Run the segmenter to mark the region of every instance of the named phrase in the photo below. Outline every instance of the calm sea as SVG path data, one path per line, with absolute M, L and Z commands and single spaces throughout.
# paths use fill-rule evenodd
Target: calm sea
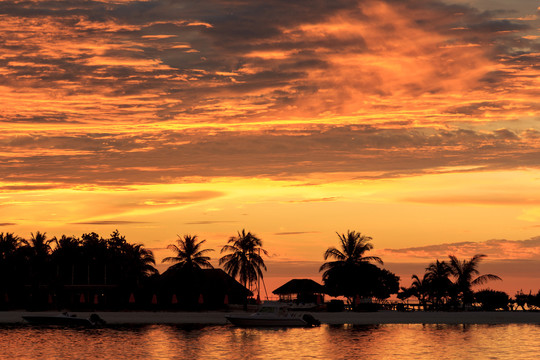
M 392 325 L 370 326 L 324 326 L 307 329 L 241 329 L 228 326 L 183 327 L 160 325 L 133 327 L 117 327 L 97 329 L 41 328 L 22 326 L 0 327 L 0 357 L 7 359 L 226 359 L 410 359 L 538 359 L 540 355 L 540 325 Z

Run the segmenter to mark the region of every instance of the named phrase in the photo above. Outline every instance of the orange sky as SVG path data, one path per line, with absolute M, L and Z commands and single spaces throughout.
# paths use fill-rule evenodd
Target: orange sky
M 321 278 L 317 271 L 325 249 L 337 243 L 336 231 L 356 230 L 373 237 L 374 250 L 407 285 L 412 273 L 421 274 L 429 262 L 454 254 L 465 258 L 481 252 L 489 255 L 480 271 L 498 273 L 505 281 L 490 286 L 510 292 L 540 288 L 540 67 L 540 29 L 538 1 L 431 0 L 243 1 L 6 1 L 0 3 L 0 230 L 29 238 L 30 232 L 45 231 L 50 237 L 95 231 L 105 237 L 116 228 L 130 240 L 153 249 L 158 260 L 170 255 L 164 247 L 176 240 L 176 234 L 197 234 L 217 251 L 235 231 L 246 228 L 262 238 L 271 255 L 267 279 L 270 291 L 289 277 Z

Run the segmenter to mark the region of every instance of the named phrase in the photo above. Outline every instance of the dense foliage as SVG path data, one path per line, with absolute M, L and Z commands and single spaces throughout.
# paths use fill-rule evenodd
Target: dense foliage
M 499 310 L 508 310 L 510 302 L 510 297 L 505 292 L 487 289 L 476 292 L 474 295 L 476 302 L 479 303 L 482 310 L 490 311 Z
M 158 303 L 192 308 L 196 305 L 212 303 L 222 307 L 227 300 L 245 302 L 244 298 L 253 293 L 236 283 L 221 270 L 206 272 L 201 270 L 213 268 L 207 255 L 213 249 L 202 249 L 206 240 L 199 240 L 196 235 L 179 236 L 177 242 L 168 246 L 174 255 L 162 260 L 173 264 L 162 276 L 156 271 L 153 253 L 140 244 L 131 244 L 116 230 L 107 238 L 103 238 L 96 233 L 85 233 L 80 237 L 63 235 L 63 237 L 48 239 L 46 233 L 36 232 L 27 240 L 10 233 L 0 233 L 0 308 L 25 307 L 32 310 L 51 308 L 75 308 L 79 309 L 98 308 L 116 309 L 149 306 L 156 308 Z M 266 250 L 262 249 L 262 241 L 251 233 L 244 230 L 235 237 L 231 237 L 228 244 L 223 247 L 222 252 L 231 252 L 221 259 L 225 269 L 233 278 L 237 277 L 242 284 L 250 286 L 257 282 L 266 268 L 261 255 L 267 255 Z M 210 295 L 212 299 L 203 299 L 203 294 Z
M 105 239 L 94 233 L 83 234 L 81 238 L 70 236 L 48 239 L 45 233 L 35 232 L 28 241 L 10 233 L 0 233 L 0 292 L 4 293 L 4 308 L 11 303 L 24 304 L 29 308 L 37 308 L 54 303 L 60 306 L 67 305 L 74 302 L 74 297 L 78 296 L 78 303 L 89 303 L 91 294 L 95 303 L 99 303 L 108 291 L 107 301 L 112 305 L 123 295 L 140 289 L 153 276 L 157 274 L 154 257 L 151 251 L 138 244 L 131 244 L 117 230 Z
M 478 268 L 480 262 L 486 255 L 478 254 L 467 260 L 461 260 L 451 255 L 448 262 L 436 260 L 435 262 L 428 265 L 422 279 L 415 275 L 412 276 L 413 282 L 409 288 L 402 288 L 397 297 L 404 300 L 412 296 L 416 297 L 424 308 L 435 309 L 464 308 L 472 305 L 475 299 L 474 291 L 472 290 L 473 286 L 483 284 L 488 281 L 493 280 L 502 280 L 497 275 L 489 274 L 480 275 Z
M 379 257 L 367 256 L 364 254 L 372 249 L 371 238 L 354 231 L 348 231 L 347 234 L 337 234 L 340 242 L 340 248 L 331 247 L 327 249 L 324 255 L 325 260 L 332 259 L 321 266 L 319 271 L 323 271 L 323 280 L 328 294 L 334 296 L 342 296 L 346 297 L 351 305 L 355 297 L 386 299 L 392 294 L 397 293 L 399 289 L 399 277 L 387 270 L 380 268 L 371 262 L 375 262 L 382 265 L 383 261 Z

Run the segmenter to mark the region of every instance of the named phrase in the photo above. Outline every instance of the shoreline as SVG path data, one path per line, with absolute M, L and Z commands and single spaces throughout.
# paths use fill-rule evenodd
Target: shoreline
M 332 325 L 368 325 L 391 324 L 446 324 L 450 325 L 465 324 L 536 324 L 540 325 L 540 311 L 500 311 L 440 312 L 413 312 L 379 311 L 377 312 L 314 312 L 310 313 L 323 324 Z M 145 311 L 119 312 L 98 311 L 94 312 L 70 312 L 80 318 L 87 318 L 93 313 L 97 314 L 106 321 L 108 325 L 202 325 L 224 325 L 229 324 L 224 315 L 245 313 L 240 311 L 176 312 Z M 23 319 L 22 315 L 58 315 L 59 311 L 52 311 L 30 312 L 22 311 L 0 311 L 0 325 L 27 324 Z

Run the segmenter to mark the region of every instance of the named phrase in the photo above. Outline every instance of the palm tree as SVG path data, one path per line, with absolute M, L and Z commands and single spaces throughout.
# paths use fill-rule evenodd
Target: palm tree
M 154 267 L 155 263 L 155 259 L 152 251 L 144 248 L 142 244 L 135 244 L 135 245 L 127 243 L 125 246 L 125 256 L 127 282 L 134 282 L 137 287 L 140 286 L 141 282 L 154 275 L 158 274 L 158 270 Z
M 333 261 L 327 261 L 320 267 L 319 271 L 324 271 L 323 276 L 323 280 L 330 294 L 334 296 L 345 296 L 351 305 L 355 296 L 373 296 L 381 290 L 381 285 L 384 291 L 385 286 L 378 282 L 381 278 L 382 270 L 371 262 L 383 264 L 381 258 L 374 256 L 365 256 L 365 253 L 373 248 L 371 242 L 372 238 L 357 232 L 348 230 L 346 235 L 337 233 L 340 241 L 340 249 L 334 247 L 330 247 L 324 252 L 324 260 L 333 259 Z
M 26 273 L 25 285 L 31 285 L 31 297 L 30 304 L 32 307 L 36 306 L 41 307 L 45 300 L 47 291 L 42 288 L 43 285 L 51 285 L 50 259 L 51 247 L 50 245 L 53 240 L 48 240 L 45 233 L 38 232 L 35 233 L 31 233 L 31 238 L 29 241 L 22 238 L 21 242 L 23 245 L 20 250 L 23 255 L 26 259 L 29 265 L 29 267 Z
M 30 241 L 21 238 L 21 242 L 24 246 L 23 247 L 30 264 L 31 269 L 30 269 L 32 280 L 38 283 L 47 276 L 47 266 L 48 258 L 51 252 L 51 248 L 50 244 L 54 241 L 47 239 L 46 233 L 42 233 L 37 231 L 35 235 L 32 232 Z
M 8 233 L 4 234 L 3 231 L 0 235 L 0 259 L 2 263 L 12 260 L 15 253 L 21 244 L 21 239 L 17 236 L 12 233 Z
M 427 277 L 426 273 L 421 280 L 415 273 L 412 276 L 413 281 L 408 289 L 411 295 L 415 296 L 424 309 L 426 308 L 427 284 L 428 282 Z
M 32 257 L 36 257 L 40 259 L 46 258 L 51 252 L 51 248 L 50 244 L 55 240 L 47 240 L 46 233 L 42 233 L 37 231 L 35 235 L 32 232 L 30 241 L 22 239 L 21 241 L 28 249 Z
M 82 251 L 81 240 L 74 236 L 61 235 L 63 236 L 59 239 L 55 237 L 52 239 L 55 244 L 55 248 L 52 254 L 52 258 L 56 265 L 57 271 L 56 275 L 57 279 L 64 278 L 63 284 L 70 283 L 72 286 L 75 282 L 75 276 L 76 272 L 75 269 L 77 264 L 81 265 L 82 259 Z
M 262 248 L 262 240 L 250 232 L 246 232 L 243 228 L 242 232 L 238 232 L 237 236 L 230 236 L 227 244 L 222 247 L 221 253 L 230 252 L 219 259 L 219 263 L 229 275 L 234 278 L 238 277 L 240 283 L 251 290 L 253 289 L 253 285 L 259 280 L 263 280 L 263 274 L 262 270 L 268 270 L 260 253 L 268 256 L 268 252 Z M 260 290 L 257 285 L 257 289 Z
M 206 240 L 197 241 L 197 235 L 184 235 L 183 239 L 178 234 L 177 245 L 173 244 L 168 245 L 168 249 L 174 251 L 176 256 L 163 258 L 162 262 L 172 262 L 176 263 L 170 267 L 176 269 L 184 269 L 189 270 L 205 268 L 214 268 L 209 261 L 210 257 L 204 255 L 214 249 L 201 249 L 202 244 L 206 242 Z
M 473 256 L 470 260 L 458 260 L 455 256 L 451 255 L 449 256 L 450 260 L 449 266 L 452 274 L 455 278 L 455 285 L 457 290 L 457 294 L 461 299 L 464 307 L 466 303 L 471 303 L 473 298 L 472 286 L 482 284 L 490 280 L 502 280 L 499 276 L 491 274 L 482 275 L 474 278 L 475 275 L 479 275 L 478 267 L 479 263 L 486 255 L 478 254 Z
M 440 262 L 437 258 L 436 262 L 432 263 L 426 268 L 426 272 L 424 276 L 425 280 L 425 289 L 432 301 L 435 307 L 440 307 L 444 299 L 450 295 L 453 285 L 449 277 L 452 275 L 451 269 L 445 261 Z
M 120 283 L 118 271 L 113 271 L 111 268 L 112 265 L 119 265 L 114 263 L 107 269 L 109 254 L 107 240 L 102 238 L 99 234 L 92 232 L 90 233 L 85 233 L 81 236 L 83 259 L 82 264 L 85 268 L 85 274 L 83 272 L 80 280 L 82 284 L 84 281 L 88 284 L 97 284 Z M 86 274 L 86 279 L 83 278 Z
M 21 245 L 22 243 L 20 238 L 12 233 L 0 233 L 0 296 L 4 296 L 8 299 L 8 293 L 12 293 L 17 286 L 22 286 L 24 273 L 22 271 L 26 266 L 26 260 L 21 253 Z
M 340 240 L 341 250 L 334 247 L 329 247 L 324 254 L 324 259 L 326 260 L 330 258 L 335 259 L 335 261 L 326 262 L 320 267 L 319 271 L 324 271 L 323 278 L 327 278 L 329 273 L 332 269 L 350 265 L 356 265 L 373 261 L 382 265 L 383 263 L 381 258 L 374 256 L 364 256 L 364 253 L 371 250 L 373 246 L 370 242 L 372 238 L 353 231 L 348 230 L 346 235 L 337 233 Z

